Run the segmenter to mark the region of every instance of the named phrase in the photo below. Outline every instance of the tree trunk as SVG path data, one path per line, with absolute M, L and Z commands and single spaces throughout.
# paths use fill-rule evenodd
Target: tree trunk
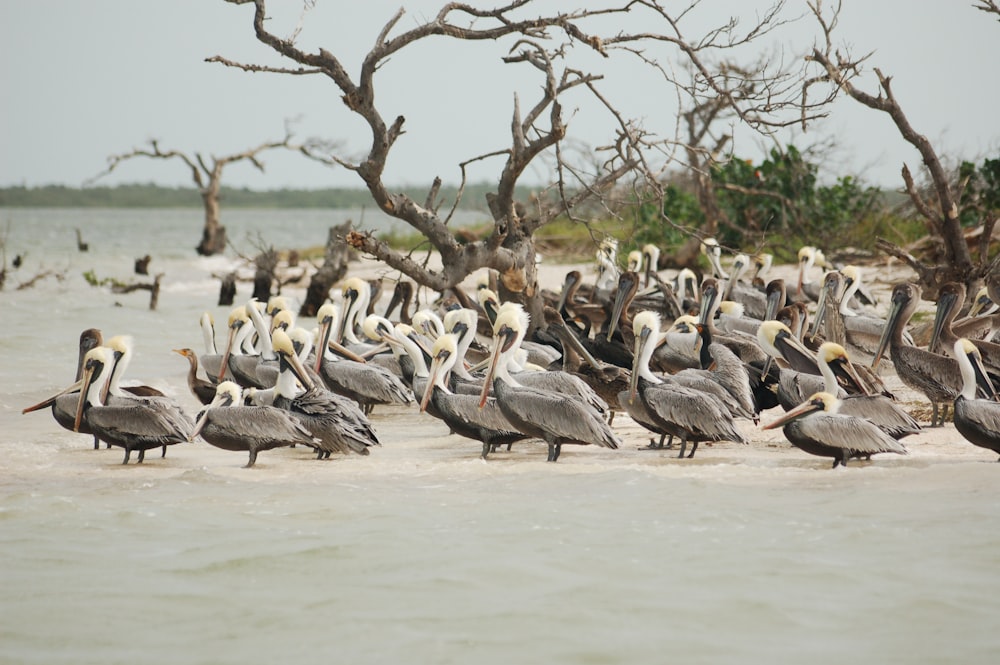
M 201 243 L 195 248 L 199 255 L 208 256 L 222 253 L 225 249 L 227 242 L 225 227 L 220 224 L 220 217 L 218 195 L 218 187 L 210 187 L 202 192 L 205 215 L 205 220 Z
M 330 290 L 334 284 L 343 278 L 347 271 L 350 248 L 344 240 L 352 228 L 352 222 L 348 221 L 341 225 L 332 227 L 329 230 L 323 266 L 314 274 L 307 289 L 306 295 L 299 312 L 299 316 L 315 317 L 319 308 L 326 302 Z

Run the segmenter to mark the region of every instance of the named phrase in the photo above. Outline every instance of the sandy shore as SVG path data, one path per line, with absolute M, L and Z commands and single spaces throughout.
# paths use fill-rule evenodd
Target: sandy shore
M 59 429 L 47 413 L 21 415 L 5 408 L 2 418 L 23 435 L 16 437 L 27 445 L 9 448 L 5 461 L 13 475 L 45 473 L 49 479 L 65 474 L 128 473 L 134 478 L 162 478 L 197 469 L 243 479 L 285 481 L 293 477 L 319 480 L 331 472 L 353 476 L 407 474 L 435 476 L 469 472 L 470 465 L 486 465 L 488 472 L 516 473 L 545 464 L 546 447 L 539 441 L 517 443 L 511 452 L 498 452 L 485 461 L 479 458 L 480 443 L 451 435 L 443 424 L 413 407 L 378 407 L 372 420 L 384 445 L 365 458 L 356 456 L 317 463 L 305 449 L 283 449 L 261 453 L 255 470 L 243 470 L 246 454 L 221 451 L 203 442 L 173 446 L 164 460 L 152 452 L 143 465 L 121 469 L 122 450 L 90 451 L 89 438 Z M 697 474 L 730 476 L 736 466 L 751 474 L 763 468 L 812 470 L 829 468 L 829 460 L 808 455 L 790 445 L 779 430 L 764 430 L 748 420 L 737 423 L 751 445 L 727 443 L 702 444 L 694 460 L 677 460 L 675 451 L 641 451 L 651 435 L 624 414 L 616 414 L 614 428 L 626 445 L 619 451 L 567 445 L 553 473 L 594 471 L 618 465 L 636 466 L 652 472 L 669 474 L 698 469 Z M 910 455 L 880 455 L 870 462 L 852 462 L 851 466 L 871 468 L 920 467 L 942 462 L 995 462 L 996 455 L 966 442 L 950 423 L 934 429 L 926 427 L 930 407 L 924 398 L 904 386 L 886 362 L 880 373 L 903 407 L 917 417 L 926 429 L 904 440 Z M 907 269 L 896 264 L 866 270 L 884 311 L 885 296 L 894 284 L 910 277 Z M 593 280 L 593 265 L 541 264 L 542 284 L 557 289 L 567 270 L 576 268 Z M 174 376 L 167 387 L 191 414 L 200 408 L 183 383 Z M 370 260 L 352 264 L 352 273 L 366 278 L 388 274 L 384 267 Z M 794 280 L 795 266 L 776 266 L 772 275 Z M 778 408 L 761 415 L 761 426 L 782 415 Z M 25 404 L 11 405 L 19 411 Z M 300 297 L 294 290 L 287 295 Z

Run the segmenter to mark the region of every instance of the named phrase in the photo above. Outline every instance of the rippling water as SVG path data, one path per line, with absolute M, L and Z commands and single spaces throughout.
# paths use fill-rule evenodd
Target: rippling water
M 263 452 L 255 469 L 240 469 L 245 458 L 200 444 L 183 444 L 140 465 L 120 466 L 121 451 L 91 451 L 86 438 L 60 429 L 45 412 L 21 416 L 19 410 L 71 382 L 78 331 L 89 326 L 135 335 L 137 352 L 130 375 L 163 388 L 196 409 L 183 386 L 185 362 L 168 349 L 201 344 L 196 317 L 207 308 L 224 320 L 212 274 L 228 268 L 228 260 L 193 257 L 198 225 L 154 236 L 152 228 L 181 222 L 174 212 L 38 211 L 3 210 L 11 224 L 7 259 L 30 237 L 26 264 L 0 294 L 7 332 L 0 340 L 4 365 L 0 410 L 0 661 L 14 663 L 432 662 L 436 663 L 805 662 L 993 663 L 1000 650 L 994 619 L 1000 615 L 998 463 L 959 441 L 912 447 L 914 454 L 831 471 L 825 461 L 765 445 L 757 432 L 750 448 L 726 445 L 704 448 L 690 461 L 634 450 L 642 437 L 635 429 L 622 432 L 630 445 L 619 451 L 566 448 L 558 464 L 546 464 L 544 447 L 526 444 L 482 462 L 476 444 L 456 440 L 434 421 L 403 408 L 376 411 L 374 422 L 385 445 L 371 455 L 319 463 L 298 449 Z M 166 272 L 158 311 L 148 312 L 146 294 L 115 295 L 82 282 L 83 269 L 127 279 L 134 257 L 152 253 L 151 272 Z M 16 283 L 47 267 L 66 269 L 66 280 L 47 279 L 19 292 Z M 299 212 L 260 214 L 261 230 L 292 224 Z M 322 244 L 329 223 L 315 219 L 315 238 L 277 247 Z M 77 254 L 71 229 L 81 225 L 92 252 Z

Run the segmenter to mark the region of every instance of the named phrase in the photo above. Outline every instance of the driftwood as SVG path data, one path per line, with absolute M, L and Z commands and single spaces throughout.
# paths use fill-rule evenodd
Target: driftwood
M 76 228 L 75 230 L 78 249 L 81 252 L 85 252 L 89 251 L 89 244 L 83 241 L 81 232 L 79 228 Z
M 334 284 L 343 278 L 347 271 L 351 250 L 344 238 L 352 231 L 352 222 L 349 220 L 343 224 L 329 229 L 323 264 L 313 276 L 307 289 L 306 296 L 299 310 L 299 316 L 315 317 L 318 310 L 326 301 L 330 290 Z
M 222 278 L 218 303 L 219 306 L 232 306 L 237 292 L 236 283 L 237 276 L 235 272 L 230 272 Z
M 112 285 L 112 293 L 130 293 L 139 290 L 146 290 L 150 291 L 150 297 L 149 310 L 156 310 L 158 304 L 158 300 L 161 280 L 165 273 L 158 273 L 151 283 L 137 283 L 122 285 Z

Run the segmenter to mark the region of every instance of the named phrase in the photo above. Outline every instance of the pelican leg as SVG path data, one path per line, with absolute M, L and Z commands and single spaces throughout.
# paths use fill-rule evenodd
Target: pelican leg
M 144 460 L 145 449 L 143 448 L 144 449 L 140 449 L 139 454 L 137 459 L 137 463 L 142 463 Z
M 615 417 L 616 412 L 612 409 L 609 413 L 609 417 L 607 422 L 609 426 L 611 426 Z
M 485 460 L 488 456 L 488 455 L 494 448 L 490 443 L 484 442 L 482 447 L 481 458 Z
M 687 445 L 687 441 L 686 437 L 682 437 L 681 447 L 680 452 L 678 456 L 678 459 L 684 458 Z
M 161 458 L 165 458 L 167 450 L 167 446 L 165 445 L 162 446 Z
M 932 412 L 931 427 L 937 427 L 943 425 L 943 419 L 941 420 L 938 419 L 939 411 L 939 406 L 937 402 L 932 402 Z
M 131 451 L 127 446 L 125 449 L 125 455 L 122 464 L 124 465 L 128 464 L 130 456 Z
M 245 468 L 250 468 L 254 466 L 256 459 L 257 455 L 257 451 L 254 447 L 249 450 L 249 460 Z
M 99 450 L 99 445 L 100 441 L 96 435 L 94 435 L 94 437 L 93 446 L 94 450 Z
M 698 441 L 695 441 L 690 452 L 687 456 L 688 460 L 689 459 L 693 458 L 698 447 L 699 443 Z

